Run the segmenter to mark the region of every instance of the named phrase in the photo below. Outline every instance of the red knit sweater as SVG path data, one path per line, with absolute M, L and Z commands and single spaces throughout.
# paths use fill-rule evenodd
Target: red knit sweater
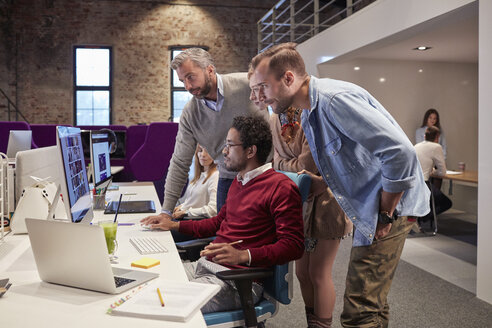
M 300 258 L 304 250 L 304 241 L 301 197 L 297 187 L 293 181 L 283 174 L 270 169 L 256 177 L 243 186 L 241 182 L 234 180 L 228 192 L 226 202 L 216 217 L 197 221 L 181 221 L 179 231 L 186 234 L 190 234 L 200 238 L 216 235 L 215 243 L 227 243 L 239 240 L 244 240 L 239 244 L 233 246 L 239 249 L 249 249 L 251 256 L 251 267 L 267 267 L 288 262 Z M 231 268 L 245 267 L 228 265 Z

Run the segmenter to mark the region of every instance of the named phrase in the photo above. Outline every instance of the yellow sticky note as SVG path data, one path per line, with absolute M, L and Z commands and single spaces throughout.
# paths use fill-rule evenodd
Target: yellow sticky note
M 156 259 L 145 257 L 131 263 L 131 266 L 134 267 L 142 268 L 147 269 L 155 266 L 160 264 L 160 261 Z

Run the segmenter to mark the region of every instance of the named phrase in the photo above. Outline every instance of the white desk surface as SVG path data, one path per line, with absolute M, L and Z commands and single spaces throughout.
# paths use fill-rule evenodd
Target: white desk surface
M 131 292 L 130 291 L 117 295 L 111 295 L 68 287 L 42 282 L 38 275 L 28 236 L 9 234 L 0 245 L 0 279 L 9 278 L 12 285 L 8 291 L 0 300 L 0 327 L 94 327 L 164 327 L 206 327 L 202 314 L 198 312 L 186 323 L 134 318 L 108 315 L 106 311 L 112 303 Z M 117 234 L 118 248 L 116 254 L 119 258 L 116 267 L 129 268 L 131 262 L 142 257 L 134 247 L 128 241 L 128 236 L 156 236 L 169 251 L 168 253 L 155 254 L 149 255 L 160 260 L 161 264 L 147 270 L 159 273 L 161 278 L 168 280 L 186 281 L 187 279 L 177 251 L 170 233 L 161 231 L 144 231 L 137 223 L 147 214 L 120 214 L 117 219 L 121 223 L 136 223 L 133 226 L 119 226 Z M 123 196 L 123 200 L 137 200 L 152 199 L 156 203 L 156 207 L 160 210 L 159 202 L 152 184 L 118 184 L 121 188 L 110 195 L 112 199 L 117 199 L 120 193 L 137 193 L 137 195 L 129 195 Z M 96 210 L 93 222 L 113 217 Z

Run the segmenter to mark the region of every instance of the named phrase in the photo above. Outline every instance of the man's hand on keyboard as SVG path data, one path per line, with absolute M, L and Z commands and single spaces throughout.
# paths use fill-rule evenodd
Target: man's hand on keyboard
M 170 230 L 178 230 L 179 228 L 179 222 L 175 222 L 171 220 L 171 216 L 165 213 L 162 213 L 158 215 L 149 216 L 145 218 L 140 221 L 141 225 L 151 226 L 149 227 L 153 229 Z

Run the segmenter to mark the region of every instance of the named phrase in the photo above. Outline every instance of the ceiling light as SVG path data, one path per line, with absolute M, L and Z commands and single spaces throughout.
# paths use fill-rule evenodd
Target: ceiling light
M 433 47 L 425 46 L 418 46 L 420 47 L 413 48 L 413 50 L 424 51 L 431 49 Z
M 360 68 L 359 66 L 355 66 L 354 69 L 355 70 L 357 71 L 361 69 Z
M 387 80 L 383 77 L 381 77 L 379 80 L 379 82 L 383 83 Z
M 419 69 L 418 72 L 421 73 L 423 72 L 423 69 Z

